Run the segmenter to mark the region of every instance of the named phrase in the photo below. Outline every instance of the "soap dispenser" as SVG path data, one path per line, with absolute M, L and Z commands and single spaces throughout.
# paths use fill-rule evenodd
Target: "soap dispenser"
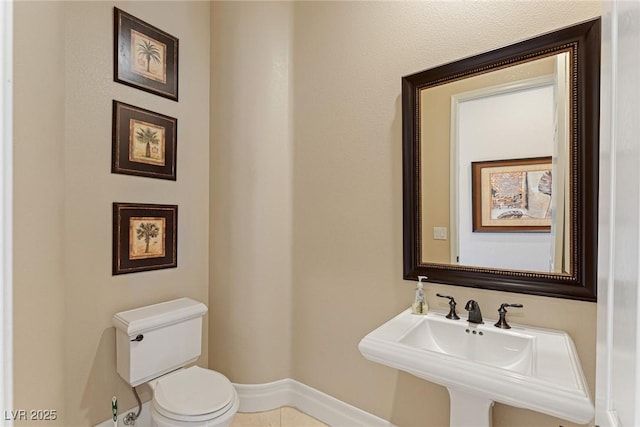
M 426 281 L 428 278 L 425 276 L 418 276 L 418 282 L 415 295 L 415 299 L 412 305 L 412 313 L 414 314 L 423 315 L 428 313 L 428 307 L 424 293 L 423 286 L 423 281 Z

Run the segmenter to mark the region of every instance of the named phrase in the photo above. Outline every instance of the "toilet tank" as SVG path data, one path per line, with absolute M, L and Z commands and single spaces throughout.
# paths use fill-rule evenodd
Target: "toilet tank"
M 116 313 L 113 317 L 113 323 L 116 328 L 117 373 L 131 385 L 136 386 L 193 362 L 197 360 L 201 353 L 202 319 L 208 308 L 203 304 L 187 297 Z

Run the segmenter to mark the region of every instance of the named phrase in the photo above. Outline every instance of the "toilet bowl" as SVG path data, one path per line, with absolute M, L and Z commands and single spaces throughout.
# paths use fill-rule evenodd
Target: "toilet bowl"
M 180 369 L 165 375 L 148 383 L 153 392 L 153 398 L 151 406 L 151 413 L 152 427 L 225 427 L 231 424 L 239 405 L 239 400 L 236 390 L 226 377 L 214 371 L 195 366 L 185 369 Z
M 192 365 L 201 354 L 202 320 L 207 310 L 205 305 L 188 297 L 117 313 L 113 316 L 113 323 L 116 328 L 116 364 L 119 375 L 133 387 L 147 383 L 154 393 L 151 408 L 151 426 L 156 427 L 225 427 L 230 425 L 239 406 L 239 398 L 231 382 L 221 373 Z

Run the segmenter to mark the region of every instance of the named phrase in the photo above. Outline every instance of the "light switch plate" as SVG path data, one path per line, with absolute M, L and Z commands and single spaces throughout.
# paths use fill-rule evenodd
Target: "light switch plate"
M 433 236 L 434 240 L 447 240 L 447 227 L 433 227 Z

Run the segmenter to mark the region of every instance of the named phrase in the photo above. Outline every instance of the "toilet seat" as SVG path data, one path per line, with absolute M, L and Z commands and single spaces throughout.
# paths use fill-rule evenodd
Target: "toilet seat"
M 190 422 L 213 420 L 224 415 L 237 405 L 237 394 L 231 382 L 223 375 L 214 371 L 195 366 L 180 370 L 158 379 L 154 388 L 153 407 L 158 413 L 167 418 L 179 421 Z

